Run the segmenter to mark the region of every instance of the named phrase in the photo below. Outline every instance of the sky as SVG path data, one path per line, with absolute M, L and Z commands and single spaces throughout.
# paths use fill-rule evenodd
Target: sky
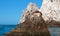
M 23 10 L 27 7 L 30 2 L 32 2 L 36 4 L 39 8 L 41 7 L 42 3 L 43 0 L 0 0 L 0 26 L 1 24 L 4 25 L 9 24 L 7 25 L 12 24 L 14 25 L 19 23 L 17 22 L 21 21 L 20 20 L 22 13 Z

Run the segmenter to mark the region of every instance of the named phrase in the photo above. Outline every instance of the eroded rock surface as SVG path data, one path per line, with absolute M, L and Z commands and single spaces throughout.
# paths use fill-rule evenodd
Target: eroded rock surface
M 43 15 L 42 16 L 45 21 L 49 22 L 53 20 L 57 22 L 60 22 L 60 0 L 43 0 L 42 5 L 40 9 L 40 10 Z
M 31 3 L 30 3 L 27 8 L 23 13 L 22 18 L 19 24 L 15 29 L 8 33 L 7 34 L 6 36 L 51 36 L 49 31 L 48 30 L 47 25 L 42 17 L 42 14 L 38 9 L 35 4 Z

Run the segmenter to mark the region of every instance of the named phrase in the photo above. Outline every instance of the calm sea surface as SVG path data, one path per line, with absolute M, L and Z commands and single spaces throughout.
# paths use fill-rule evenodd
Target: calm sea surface
M 0 25 L 0 36 L 2 36 L 8 32 L 14 29 L 17 25 Z M 48 27 L 49 32 L 50 30 L 51 36 L 60 36 L 60 27 L 50 27 L 52 26 Z
M 60 27 L 53 26 L 49 26 L 51 27 L 48 27 L 49 32 L 50 30 L 51 36 L 60 36 Z
M 3 36 L 4 35 L 8 32 L 14 29 L 17 25 L 0 25 L 0 36 Z

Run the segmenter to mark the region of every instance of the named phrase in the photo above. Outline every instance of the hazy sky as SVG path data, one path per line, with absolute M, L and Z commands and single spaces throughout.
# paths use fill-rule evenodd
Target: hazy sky
M 31 2 L 35 3 L 40 9 L 41 3 L 42 5 L 42 0 L 0 0 L 0 24 L 17 24 L 19 22 L 22 11 L 23 10 L 25 9 L 30 2 Z

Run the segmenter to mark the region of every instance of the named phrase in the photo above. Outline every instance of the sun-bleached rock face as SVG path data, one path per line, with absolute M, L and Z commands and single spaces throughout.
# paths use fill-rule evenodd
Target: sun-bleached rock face
M 43 15 L 42 18 L 43 16 L 44 20 L 50 22 L 52 20 L 59 22 L 60 22 L 60 0 L 43 0 L 42 5 L 40 9 L 40 10 Z
M 34 4 L 36 3 L 32 3 L 32 2 L 27 6 L 26 11 L 32 12 L 38 10 L 38 7 Z
M 34 3 L 30 3 L 24 11 L 23 10 L 21 21 L 20 19 L 20 23 L 24 22 L 27 18 L 28 15 L 33 12 L 37 10 L 40 11 L 42 13 L 42 18 L 43 16 L 44 21 L 47 21 L 47 23 L 52 21 L 53 20 L 59 22 L 60 22 L 60 0 L 43 0 L 42 5 L 40 9 L 40 10 L 38 8 Z
M 23 23 L 26 19 L 27 21 L 27 16 L 31 15 L 29 14 L 31 13 L 38 10 L 38 8 L 35 4 L 31 2 L 27 7 L 22 13 L 22 16 L 20 21 L 19 22 L 19 23 Z

